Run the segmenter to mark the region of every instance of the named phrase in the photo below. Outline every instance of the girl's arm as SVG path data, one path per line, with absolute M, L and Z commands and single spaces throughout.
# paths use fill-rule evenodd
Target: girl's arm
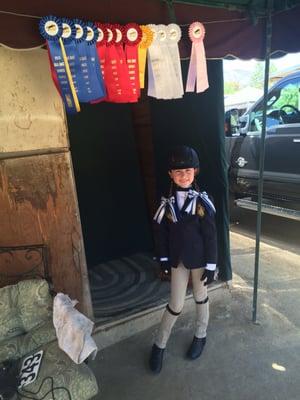
M 204 243 L 206 259 L 206 269 L 213 271 L 216 267 L 217 257 L 217 234 L 215 222 L 215 213 L 209 213 L 205 210 L 205 214 L 201 221 L 202 223 L 202 232 Z
M 157 259 L 157 261 L 168 261 L 169 257 L 169 225 L 166 217 L 163 217 L 163 218 L 160 224 L 155 221 L 153 223 L 154 235 L 155 247 L 155 251 Z

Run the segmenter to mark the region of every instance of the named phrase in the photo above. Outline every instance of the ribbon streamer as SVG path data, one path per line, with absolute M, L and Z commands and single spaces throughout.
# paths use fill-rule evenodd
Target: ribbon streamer
M 125 52 L 130 84 L 134 100 L 132 100 L 136 102 L 140 96 L 139 70 L 138 59 L 138 46 L 142 38 L 142 31 L 139 25 L 135 23 L 128 23 L 124 28 L 124 34 Z
M 196 215 L 196 210 L 197 200 L 199 197 L 202 201 L 202 202 L 209 214 L 211 214 L 211 212 L 216 213 L 216 210 L 213 203 L 209 198 L 206 192 L 200 192 L 193 190 L 189 190 L 188 192 L 188 196 L 191 200 L 191 202 L 188 206 L 186 210 L 186 211 L 190 213 L 191 211 L 192 215 Z
M 195 22 L 189 26 L 189 36 L 192 43 L 192 48 L 187 80 L 186 87 L 186 92 L 194 92 L 196 83 L 196 93 L 204 92 L 209 86 L 207 74 L 207 70 L 206 61 L 205 51 L 203 41 L 205 34 L 205 29 L 202 23 L 198 22 Z
M 103 79 L 105 79 L 104 76 L 105 69 L 106 53 L 106 45 L 108 38 L 108 32 L 105 25 L 97 22 L 94 24 L 97 26 L 98 32 L 98 36 L 96 44 L 96 47 L 100 64 Z
M 97 53 L 96 44 L 99 34 L 99 32 L 95 24 L 91 22 L 87 22 L 86 26 L 87 30 L 86 40 L 87 44 L 88 67 L 91 85 L 93 89 L 93 97 L 92 101 L 101 101 L 106 95 L 100 64 L 99 58 Z
M 140 27 L 142 31 L 142 38 L 138 48 L 138 55 L 139 73 L 139 77 L 140 89 L 144 88 L 145 84 L 145 71 L 146 65 L 147 51 L 148 47 L 152 44 L 153 38 L 153 33 L 151 29 L 146 25 L 140 25 Z
M 105 94 L 103 83 L 101 85 L 100 65 L 96 66 L 96 61 L 98 64 L 98 57 L 96 57 L 96 49 L 95 45 L 98 34 L 98 31 L 92 23 L 86 23 L 76 18 L 74 21 L 76 29 L 76 34 L 75 38 L 76 46 L 76 75 L 80 76 L 78 83 L 78 97 L 81 102 L 89 102 L 103 98 Z
M 105 79 L 105 83 L 107 90 L 107 96 L 106 101 L 113 102 L 118 102 L 118 98 L 121 94 L 121 90 L 119 72 L 119 65 L 120 63 L 119 58 L 119 54 L 116 48 L 117 32 L 112 24 L 104 24 L 108 34 L 106 45 L 106 56 L 104 72 Z
M 148 95 L 160 99 L 168 100 L 169 99 L 181 98 L 184 92 L 183 89 L 181 67 L 178 46 L 178 42 L 181 36 L 181 30 L 179 26 L 175 24 L 171 24 L 169 25 L 149 25 L 154 34 L 154 40 L 148 50 L 149 55 L 148 64 Z
M 133 95 L 130 79 L 129 69 L 127 63 L 126 57 L 123 45 L 124 45 L 124 40 L 126 32 L 124 27 L 118 24 L 113 25 L 116 32 L 115 49 L 116 47 L 117 57 L 118 84 L 117 97 L 115 102 L 121 103 L 136 102 L 137 100 L 135 93 Z
M 166 99 L 171 98 L 169 94 L 171 85 L 168 64 L 168 57 L 166 61 L 166 55 L 168 51 L 167 47 L 163 45 L 164 42 L 167 38 L 167 34 L 165 25 L 148 25 L 153 33 L 153 41 L 151 45 L 148 49 L 149 58 L 148 59 L 148 96 L 150 96 L 159 99 Z
M 159 224 L 160 224 L 164 215 L 165 215 L 166 209 L 168 207 L 171 213 L 172 219 L 174 223 L 178 222 L 173 204 L 175 203 L 175 199 L 174 196 L 169 197 L 171 198 L 162 197 L 161 199 L 161 203 L 156 213 L 155 214 L 153 219 Z
M 47 45 L 53 66 L 56 74 L 52 73 L 52 76 L 56 85 L 59 86 L 59 91 L 64 102 L 67 112 L 72 113 L 80 112 L 80 106 L 78 100 L 69 65 L 62 38 L 63 28 L 62 22 L 59 18 L 50 15 L 42 18 L 39 24 L 40 33 L 47 41 Z
M 171 64 L 173 80 L 172 81 L 172 92 L 173 90 L 172 97 L 174 99 L 183 97 L 184 91 L 183 86 L 181 65 L 179 51 L 178 47 L 178 43 L 181 38 L 181 30 L 178 24 L 169 24 L 167 27 L 167 43 L 169 54 L 169 63 Z

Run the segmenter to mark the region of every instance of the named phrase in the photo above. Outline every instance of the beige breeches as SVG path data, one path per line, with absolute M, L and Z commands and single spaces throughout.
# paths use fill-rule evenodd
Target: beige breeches
M 183 308 L 190 272 L 192 276 L 193 292 L 194 299 L 196 303 L 196 325 L 195 336 L 199 338 L 205 337 L 209 318 L 209 306 L 207 294 L 207 287 L 201 279 L 204 269 L 200 268 L 190 270 L 185 268 L 183 264 L 179 264 L 178 268 L 172 268 L 171 273 L 171 296 L 170 301 L 163 315 L 155 342 L 158 347 L 165 348 L 173 326 Z

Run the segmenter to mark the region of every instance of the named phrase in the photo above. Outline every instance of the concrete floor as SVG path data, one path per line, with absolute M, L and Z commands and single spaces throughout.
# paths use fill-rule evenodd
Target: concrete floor
M 153 375 L 148 368 L 148 357 L 156 326 L 100 351 L 96 360 L 90 364 L 97 376 L 100 388 L 99 395 L 94 399 L 117 400 L 154 400 L 214 400 L 300 400 L 300 381 L 299 377 L 300 355 L 300 255 L 265 244 L 261 244 L 261 267 L 258 306 L 258 324 L 251 323 L 252 309 L 252 295 L 254 252 L 255 244 L 254 240 L 232 232 L 231 242 L 234 277 L 232 290 L 218 289 L 218 296 L 214 295 L 211 305 L 211 315 L 207 345 L 200 359 L 193 361 L 186 360 L 184 356 L 193 335 L 193 311 L 184 312 L 176 324 L 167 348 L 163 370 L 160 375 Z

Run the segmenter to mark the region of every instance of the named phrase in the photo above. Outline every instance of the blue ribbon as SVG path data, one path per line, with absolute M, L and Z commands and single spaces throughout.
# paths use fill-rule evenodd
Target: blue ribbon
M 72 31 L 72 34 L 68 39 L 62 38 L 64 43 L 67 56 L 75 88 L 78 98 L 78 100 L 83 102 L 82 98 L 84 98 L 83 94 L 85 91 L 85 84 L 83 79 L 83 75 L 81 70 L 78 58 L 78 54 L 76 48 L 77 44 L 76 43 L 76 29 L 74 21 L 63 17 L 62 22 L 70 26 Z M 85 34 L 84 29 L 82 34 Z
M 87 42 L 87 50 L 89 62 L 90 73 L 90 77 L 92 84 L 92 86 L 96 92 L 95 95 L 99 96 L 95 99 L 100 99 L 106 96 L 106 92 L 104 83 L 99 59 L 96 47 L 96 43 L 99 36 L 99 32 L 95 24 L 88 22 L 87 25 L 87 29 L 90 28 L 93 32 L 93 39 Z
M 79 25 L 83 30 L 83 35 L 75 39 L 76 46 L 75 47 L 75 58 L 74 73 L 76 77 L 77 88 L 79 101 L 84 102 L 88 102 L 102 98 L 105 96 L 104 86 L 102 76 L 95 44 L 97 37 L 93 43 L 89 44 L 86 39 L 87 37 L 87 26 L 82 20 L 74 20 L 75 25 Z M 99 34 L 97 29 L 95 26 L 95 34 Z
M 61 94 L 62 99 L 65 105 L 66 111 L 73 114 L 77 113 L 69 81 L 67 75 L 63 58 L 60 45 L 58 41 L 62 34 L 62 23 L 61 19 L 51 15 L 45 17 L 41 19 L 39 26 L 40 32 L 43 37 L 47 40 L 48 46 L 53 64 L 56 72 L 60 88 Z M 49 29 L 45 27 L 50 24 L 53 20 L 53 26 L 55 26 L 57 32 L 54 34 L 49 34 Z

